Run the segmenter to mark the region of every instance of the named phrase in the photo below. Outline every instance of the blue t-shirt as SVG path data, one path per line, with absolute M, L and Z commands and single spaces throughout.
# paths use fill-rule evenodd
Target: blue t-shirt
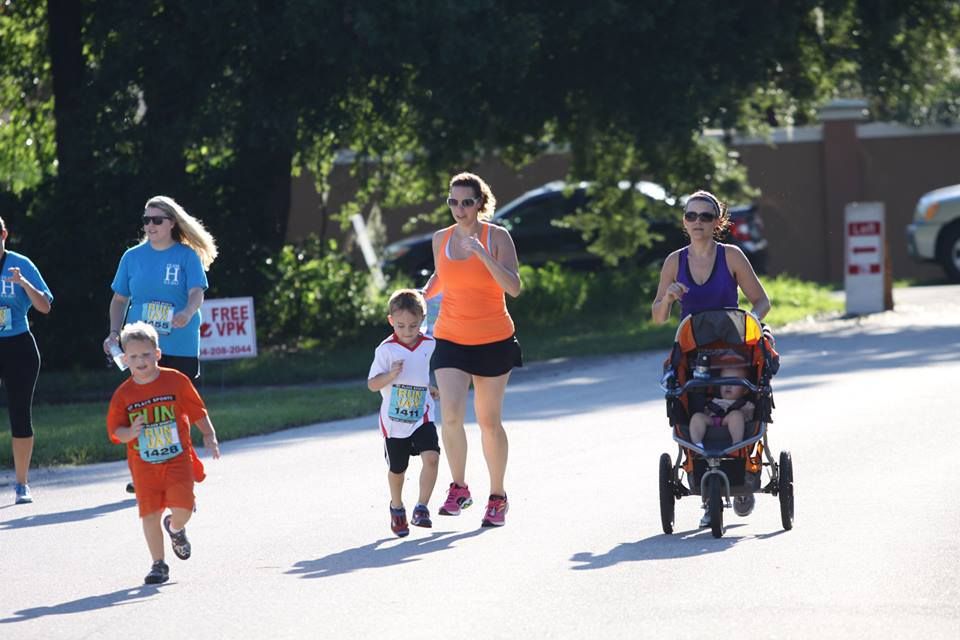
M 29 258 L 21 254 L 7 250 L 4 255 L 6 256 L 0 276 L 0 337 L 9 337 L 29 332 L 27 313 L 33 305 L 23 287 L 11 281 L 10 268 L 15 267 L 19 268 L 23 277 L 52 302 L 53 295 L 36 267 Z
M 131 300 L 126 323 L 142 320 L 154 326 L 158 330 L 161 351 L 166 355 L 198 358 L 201 317 L 199 310 L 184 327 L 176 329 L 171 326 L 172 316 L 186 307 L 190 290 L 194 288 L 208 289 L 208 282 L 199 257 L 189 246 L 178 242 L 163 250 L 155 250 L 147 241 L 127 250 L 122 257 L 111 287 L 114 292 Z

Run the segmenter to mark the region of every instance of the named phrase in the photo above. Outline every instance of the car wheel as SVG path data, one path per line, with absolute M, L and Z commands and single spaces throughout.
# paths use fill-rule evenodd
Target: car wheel
M 941 263 L 948 279 L 953 282 L 960 282 L 960 223 L 955 223 L 944 229 L 942 238 L 940 255 Z

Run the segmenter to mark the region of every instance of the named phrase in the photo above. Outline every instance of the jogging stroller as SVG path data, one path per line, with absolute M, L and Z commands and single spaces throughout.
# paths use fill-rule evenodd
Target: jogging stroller
M 668 453 L 661 454 L 659 465 L 659 489 L 661 517 L 664 534 L 673 533 L 676 501 L 690 495 L 702 495 L 713 536 L 719 538 L 724 534 L 723 510 L 732 507 L 731 498 L 752 504 L 754 493 L 765 493 L 779 498 L 782 525 L 785 530 L 792 529 L 794 516 L 793 470 L 790 452 L 781 450 L 778 463 L 771 456 L 767 438 L 767 426 L 772 422 L 773 398 L 770 380 L 779 367 L 779 357 L 756 317 L 740 309 L 719 309 L 688 316 L 679 324 L 671 353 L 664 365 L 664 373 L 660 383 L 665 393 L 667 412 L 678 451 L 675 464 Z M 711 412 L 708 403 L 721 384 L 747 388 L 745 398 L 754 404 L 752 419 L 745 421 L 743 441 L 733 442 L 726 428 L 707 428 L 702 444 L 695 444 L 690 437 L 690 418 L 697 412 Z M 738 362 L 743 377 L 719 377 L 720 368 Z

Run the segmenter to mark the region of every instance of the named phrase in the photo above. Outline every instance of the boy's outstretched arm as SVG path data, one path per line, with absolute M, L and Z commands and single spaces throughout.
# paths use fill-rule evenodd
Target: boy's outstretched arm
M 204 446 L 212 455 L 213 459 L 220 459 L 220 454 L 219 445 L 214 427 L 208 416 L 205 416 L 193 424 L 202 432 Z

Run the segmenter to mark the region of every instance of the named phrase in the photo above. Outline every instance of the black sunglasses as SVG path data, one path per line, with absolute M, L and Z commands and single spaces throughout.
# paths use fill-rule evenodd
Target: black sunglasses
M 684 211 L 684 219 L 689 222 L 693 222 L 699 220 L 701 222 L 712 222 L 716 219 L 716 214 L 712 212 L 706 212 Z
M 165 220 L 171 220 L 171 218 L 166 216 L 148 216 L 146 215 L 142 217 L 142 224 L 145 226 L 151 224 L 158 226 L 162 224 Z
M 457 199 L 453 198 L 447 198 L 447 205 L 452 208 L 456 208 L 458 205 L 462 205 L 464 208 L 468 208 L 472 207 L 481 201 L 477 198 L 464 198 L 458 201 Z

